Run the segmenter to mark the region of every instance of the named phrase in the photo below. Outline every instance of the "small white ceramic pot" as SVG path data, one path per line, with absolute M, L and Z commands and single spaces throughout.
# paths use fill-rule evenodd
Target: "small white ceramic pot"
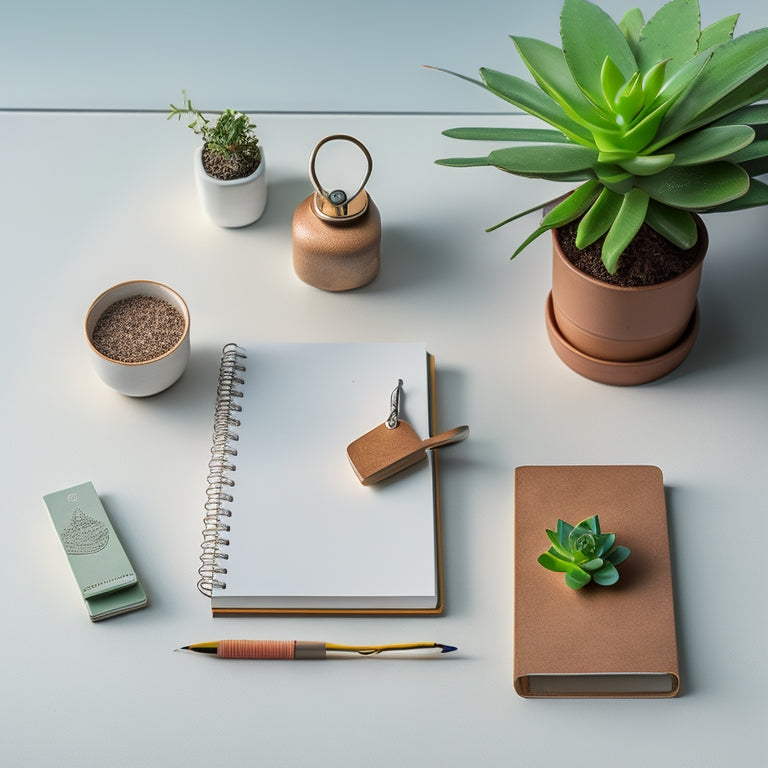
M 229 228 L 246 226 L 255 222 L 261 217 L 267 203 L 267 182 L 264 150 L 261 146 L 261 160 L 257 169 L 247 177 L 231 180 L 220 180 L 207 175 L 202 162 L 203 145 L 199 145 L 195 152 L 194 160 L 196 184 L 202 208 L 212 221 L 219 226 Z
M 85 319 L 85 334 L 89 349 L 91 362 L 97 374 L 106 384 L 124 395 L 142 397 L 159 393 L 169 387 L 180 378 L 186 367 L 190 354 L 190 317 L 188 307 L 180 295 L 167 286 L 157 282 L 145 280 L 135 280 L 118 284 L 103 292 L 90 306 Z M 138 295 L 163 299 L 179 311 L 183 319 L 183 330 L 181 336 L 174 346 L 160 356 L 139 362 L 123 362 L 110 358 L 96 349 L 92 340 L 96 324 L 108 308 L 116 302 Z

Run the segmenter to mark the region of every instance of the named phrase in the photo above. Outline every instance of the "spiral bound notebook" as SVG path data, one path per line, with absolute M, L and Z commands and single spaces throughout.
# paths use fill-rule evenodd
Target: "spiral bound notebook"
M 224 347 L 219 375 L 203 537 L 199 590 L 211 598 L 212 614 L 295 613 L 429 614 L 442 612 L 440 531 L 436 452 L 428 452 L 428 459 L 383 483 L 365 488 L 358 479 L 346 455 L 347 444 L 387 419 L 391 389 L 403 380 L 402 415 L 421 436 L 431 435 L 434 363 L 424 344 L 406 343 L 257 343 L 244 349 L 232 343 Z

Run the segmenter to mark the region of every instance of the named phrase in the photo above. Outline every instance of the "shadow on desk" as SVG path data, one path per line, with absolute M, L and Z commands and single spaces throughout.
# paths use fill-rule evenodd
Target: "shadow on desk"
M 768 312 L 764 286 L 768 285 L 768 260 L 754 246 L 751 250 L 733 254 L 715 250 L 708 255 L 705 261 L 699 296 L 701 324 L 693 350 L 681 366 L 663 379 L 650 385 L 661 385 L 665 382 L 697 374 L 708 373 L 732 378 L 737 369 L 768 365 L 768 336 L 764 331 L 768 317 Z
M 171 421 L 180 418 L 189 420 L 191 413 L 212 423 L 219 368 L 222 354 L 221 347 L 200 347 L 192 343 L 189 363 L 182 377 L 171 387 L 153 396 L 141 400 L 148 409 L 156 410 L 161 413 L 164 420 Z M 229 340 L 222 340 L 222 345 Z
M 764 216 L 743 217 L 743 235 L 733 237 L 733 241 L 727 241 L 724 233 L 713 226 L 721 219 L 711 216 L 713 235 L 704 267 L 699 295 L 702 319 L 693 362 L 697 369 L 716 367 L 750 366 L 768 360 L 768 337 L 764 331 L 768 317 L 765 287 L 768 283 L 768 261 L 765 257 L 765 241 L 768 236 Z

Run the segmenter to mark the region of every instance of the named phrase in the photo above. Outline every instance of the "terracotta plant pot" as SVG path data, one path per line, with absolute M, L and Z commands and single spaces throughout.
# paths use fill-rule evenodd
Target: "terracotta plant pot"
M 708 245 L 707 231 L 701 219 L 697 217 L 698 236 L 696 261 L 684 273 L 666 282 L 646 287 L 620 287 L 603 282 L 576 269 L 561 251 L 556 230 L 553 230 L 553 271 L 552 290 L 547 302 L 547 330 L 551 344 L 562 361 L 585 377 L 608 384 L 629 385 L 646 383 L 666 375 L 683 361 L 693 346 L 698 328 L 697 296 L 703 261 Z

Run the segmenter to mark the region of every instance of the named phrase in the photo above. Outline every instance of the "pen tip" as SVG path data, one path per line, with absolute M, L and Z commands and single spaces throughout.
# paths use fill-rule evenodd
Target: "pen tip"
M 441 649 L 441 653 L 447 653 L 452 652 L 457 650 L 456 646 L 447 645 L 439 643 L 435 645 Z

